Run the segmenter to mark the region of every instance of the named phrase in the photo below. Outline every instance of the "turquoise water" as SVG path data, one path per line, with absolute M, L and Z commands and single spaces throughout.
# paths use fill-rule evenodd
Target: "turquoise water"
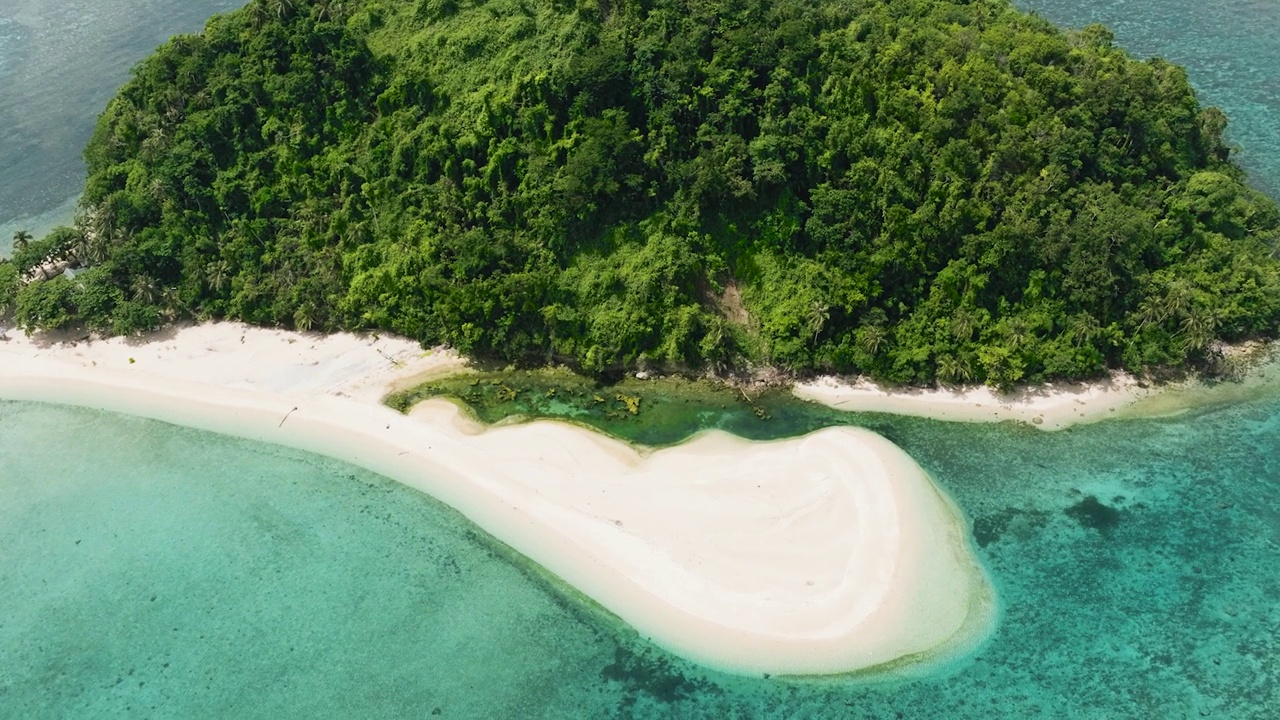
M 971 517 L 980 558 L 994 576 L 1005 613 L 993 640 L 947 676 L 870 685 L 847 681 L 792 682 L 724 676 L 686 663 L 644 643 L 428 498 L 363 471 L 306 454 L 107 413 L 34 404 L 0 403 L 0 717 L 279 716 L 426 716 L 439 707 L 441 717 L 920 718 L 1016 717 L 1077 718 L 1273 718 L 1280 697 L 1280 399 L 1272 398 L 1171 419 L 1107 423 L 1050 434 L 1026 427 L 949 424 L 902 418 L 865 418 L 932 471 Z
M 308 455 L 112 414 L 37 405 L 0 404 L 0 712 L 2 717 L 196 717 L 367 716 L 367 712 L 423 715 L 438 706 L 473 717 L 520 717 L 526 705 L 568 707 L 557 678 L 577 675 L 602 653 L 601 631 L 576 618 L 582 612 L 504 560 L 458 516 L 420 494 L 366 472 Z M 49 438 L 62 438 L 65 449 L 50 457 Z
M 85 180 L 81 152 L 92 133 L 96 119 L 134 65 L 174 33 L 197 31 L 209 15 L 244 5 L 244 0 L 0 0 L 0 256 L 8 256 L 14 231 L 22 228 L 38 235 L 70 219 Z
M 1275 196 L 1280 194 L 1280 77 L 1280 0 L 1217 0 L 1211 3 L 1185 0 L 1013 0 L 1017 6 L 1034 11 L 1064 27 L 1077 27 L 1100 22 L 1113 30 L 1118 44 L 1140 57 L 1161 56 L 1185 67 L 1202 103 L 1221 107 L 1231 120 L 1226 138 L 1241 149 L 1236 158 L 1251 174 L 1254 184 Z
M 859 418 L 905 448 L 947 488 L 970 518 L 979 555 L 996 581 L 1004 613 L 993 641 L 944 677 L 866 685 L 843 681 L 786 682 L 719 675 L 650 647 L 428 498 L 363 471 L 305 454 L 106 413 L 0 402 L 0 717 L 399 717 L 640 718 L 1275 718 L 1280 705 L 1280 398 L 1265 397 L 1172 419 L 1108 423 L 1051 434 L 1019 427 L 952 425 L 912 419 Z M 170 32 L 192 29 L 209 13 L 239 4 L 238 0 L 0 0 L 0 254 L 17 226 L 37 229 L 66 216 L 83 176 L 78 154 L 97 113 L 133 63 Z M 1019 4 L 1068 25 L 1108 22 L 1125 48 L 1185 63 L 1203 99 L 1227 110 L 1240 159 L 1259 186 L 1280 192 L 1280 1 L 1194 3 L 1189 0 L 1023 0 Z

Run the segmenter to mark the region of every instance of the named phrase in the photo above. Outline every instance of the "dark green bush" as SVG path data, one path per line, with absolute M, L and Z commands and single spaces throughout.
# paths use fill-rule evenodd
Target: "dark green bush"
M 41 327 L 92 308 L 85 322 L 122 331 L 150 327 L 168 313 L 325 329 L 376 327 L 477 354 L 538 363 L 561 358 L 598 372 L 647 363 L 678 367 L 751 361 L 805 370 L 857 371 L 904 383 L 987 381 L 996 386 L 1200 361 L 1218 341 L 1275 335 L 1280 319 L 1280 266 L 1272 255 L 1280 221 L 1274 202 L 1249 189 L 1227 156 L 1222 113 L 1200 107 L 1182 69 L 1161 60 L 1132 60 L 1098 26 L 1067 34 L 1001 0 L 746 0 L 613 2 L 352 0 L 344 3 L 298 0 L 288 12 L 256 0 L 246 9 L 212 19 L 202 34 L 173 39 L 142 64 L 104 113 L 89 148 L 84 229 L 102 260 L 80 289 L 92 303 L 67 295 L 64 311 L 19 313 Z M 32 286 L 18 307 L 43 307 L 55 291 Z

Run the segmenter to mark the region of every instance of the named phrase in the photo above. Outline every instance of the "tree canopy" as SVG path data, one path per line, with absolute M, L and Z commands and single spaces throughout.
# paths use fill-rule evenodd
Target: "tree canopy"
M 527 362 L 567 361 L 594 372 L 646 365 L 680 368 L 757 363 L 793 369 L 859 372 L 901 384 L 982 380 L 999 386 L 1203 361 L 1218 341 L 1274 336 L 1280 323 L 1280 213 L 1272 200 L 1251 189 L 1229 157 L 1221 111 L 1200 107 L 1182 69 L 1160 59 L 1134 60 L 1099 25 L 1067 33 L 1000 0 L 256 0 L 244 9 L 211 19 L 201 34 L 175 37 L 142 64 L 102 115 L 85 155 L 90 169 L 75 241 L 90 269 L 71 280 L 32 283 L 17 291 L 18 320 L 31 328 L 74 322 L 119 333 L 151 327 L 168 317 L 224 318 L 318 330 L 377 328 L 480 355 Z

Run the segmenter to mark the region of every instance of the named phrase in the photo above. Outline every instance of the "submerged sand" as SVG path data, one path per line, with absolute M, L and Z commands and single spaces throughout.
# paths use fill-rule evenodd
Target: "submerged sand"
M 644 450 L 567 423 L 543 421 L 483 429 L 445 401 L 425 402 L 406 417 L 378 402 L 393 387 L 462 366 L 451 352 L 427 352 L 405 339 L 345 334 L 320 336 L 212 322 L 145 338 L 46 343 L 12 335 L 0 345 L 0 398 L 49 401 L 115 410 L 311 451 L 368 468 L 422 490 L 459 510 L 486 531 L 543 566 L 663 647 L 721 669 L 742 673 L 839 674 L 899 661 L 964 653 L 987 635 L 995 618 L 992 588 L 971 551 L 961 514 L 911 458 L 881 436 L 854 428 L 830 428 L 799 438 L 761 443 L 711 431 L 670 449 Z

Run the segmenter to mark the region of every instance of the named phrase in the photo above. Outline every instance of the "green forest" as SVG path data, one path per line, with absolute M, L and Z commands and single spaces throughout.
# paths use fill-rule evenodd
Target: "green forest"
M 303 330 L 379 329 L 484 357 L 531 365 L 563 363 L 597 375 L 640 367 L 687 371 L 769 366 L 792 372 L 861 373 L 900 384 L 983 382 L 999 387 L 1126 370 L 1205 367 L 1221 343 L 1276 336 L 1280 324 L 1280 212 L 1231 161 L 1222 112 L 1200 106 L 1183 70 L 1161 59 L 1134 60 L 1101 25 L 1065 32 L 1000 0 L 257 0 L 210 21 L 201 34 L 175 37 L 144 61 L 104 111 L 85 153 L 88 178 L 77 222 L 25 246 L 0 268 L 0 300 L 27 330 L 69 328 L 127 335 L 180 319 L 226 318 Z M 76 271 L 46 280 L 31 277 L 47 257 L 67 257 Z

